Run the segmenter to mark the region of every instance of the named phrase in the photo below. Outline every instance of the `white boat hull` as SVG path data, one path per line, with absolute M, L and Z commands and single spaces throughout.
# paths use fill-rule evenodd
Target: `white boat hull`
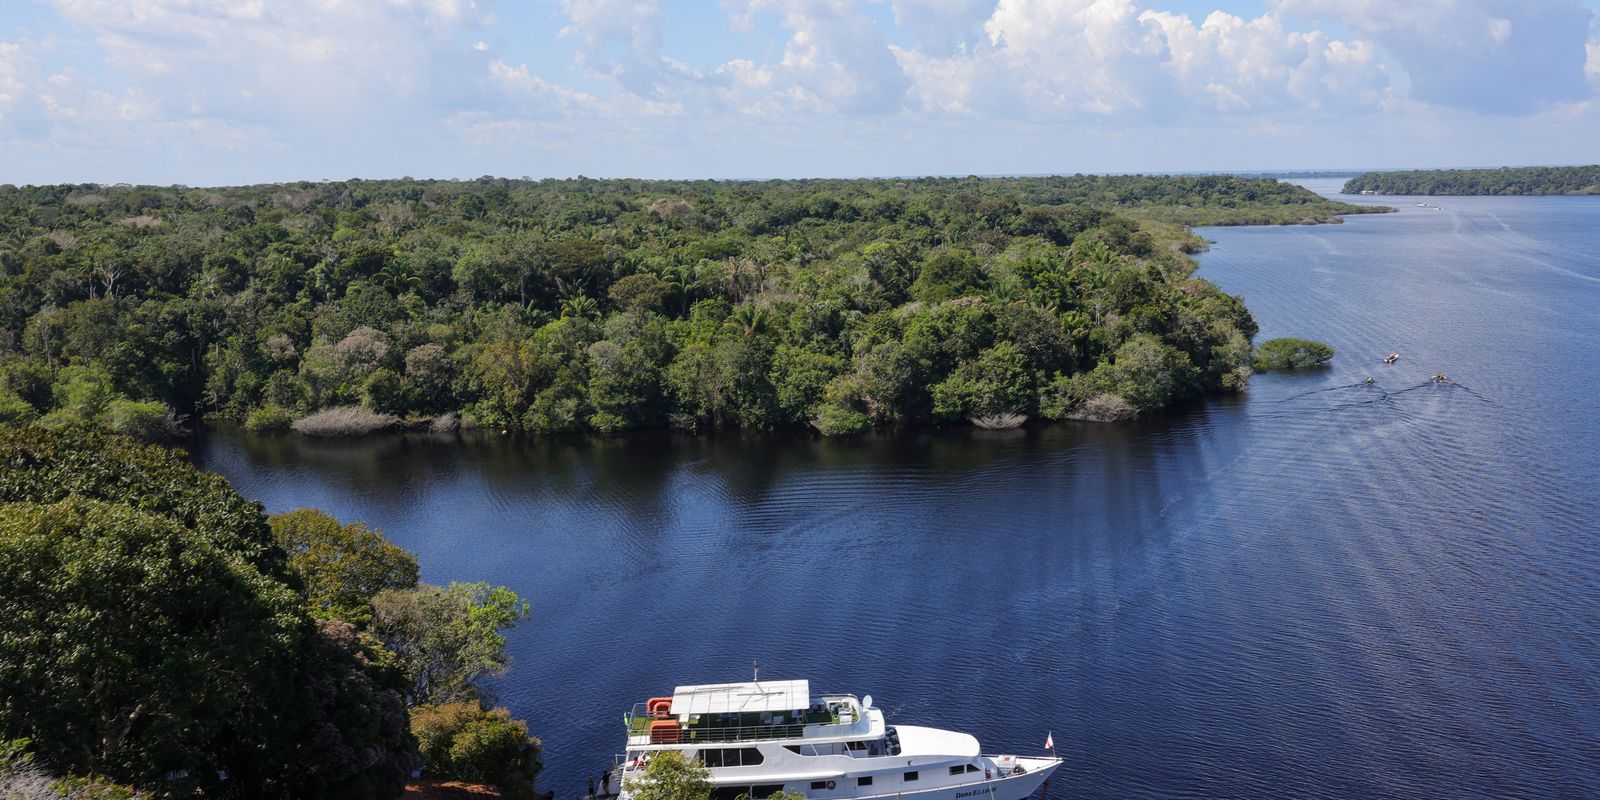
M 1059 759 L 1045 758 L 1017 758 L 1018 762 L 1027 770 L 1023 774 L 999 776 L 984 780 L 912 791 L 903 791 L 874 795 L 848 795 L 848 800 L 884 800 L 891 797 L 900 800 L 1024 800 L 1033 796 L 1061 763 Z

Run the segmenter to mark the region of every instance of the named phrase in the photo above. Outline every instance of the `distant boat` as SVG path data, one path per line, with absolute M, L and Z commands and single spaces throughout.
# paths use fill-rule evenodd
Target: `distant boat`
M 807 680 L 679 686 L 672 696 L 651 698 L 626 715 L 627 753 L 618 757 L 603 795 L 629 800 L 650 759 L 659 751 L 677 751 L 706 767 L 714 800 L 734 800 L 740 796 L 765 797 L 787 788 L 814 800 L 1021 800 L 1031 797 L 1061 763 L 1060 758 L 980 754 L 978 741 L 969 734 L 931 728 L 887 724 L 882 711 L 872 705 L 871 697 L 836 694 L 811 695 Z
M 1392 352 L 1383 358 L 1384 363 L 1389 364 L 1395 363 L 1398 360 L 1399 356 L 1398 352 Z

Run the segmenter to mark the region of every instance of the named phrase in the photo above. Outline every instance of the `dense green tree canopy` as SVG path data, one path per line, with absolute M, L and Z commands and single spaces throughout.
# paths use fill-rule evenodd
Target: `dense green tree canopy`
M 222 477 L 197 470 L 179 453 L 164 448 L 141 445 L 121 437 L 77 428 L 64 430 L 0 430 L 0 502 L 55 503 L 73 496 L 127 505 L 144 512 L 176 521 L 224 551 L 235 553 L 268 576 L 287 582 L 289 574 L 281 553 L 275 546 L 261 505 L 237 494 Z
M 298 509 L 269 517 L 270 526 L 277 543 L 288 552 L 289 567 L 301 580 L 312 615 L 364 624 L 371 618 L 370 602 L 373 596 L 386 589 L 403 589 L 416 586 L 419 568 L 415 557 L 389 542 L 379 532 L 359 523 L 342 524 L 330 515 L 315 509 Z
M 1585 195 L 1600 194 L 1600 165 L 1556 167 L 1511 167 L 1492 169 L 1412 170 L 1364 173 L 1346 182 L 1342 191 L 1348 194 L 1367 192 L 1389 195 Z
M 474 682 L 484 676 L 501 674 L 509 664 L 503 633 L 529 614 L 529 606 L 510 590 L 481 583 L 451 583 L 447 588 L 423 584 L 413 589 L 391 589 L 380 592 L 372 600 L 374 611 L 373 630 L 398 657 L 406 674 L 408 699 L 417 704 L 440 704 L 478 699 L 480 689 Z
M 1045 387 L 1113 360 L 1124 342 L 1145 333 L 1186 354 L 1195 372 L 1178 376 L 1172 398 L 1237 387 L 1244 357 L 1234 341 L 1255 331 L 1241 304 L 1191 275 L 1198 240 L 1173 224 L 1319 221 L 1359 210 L 1282 182 L 1232 177 L 1074 176 L 1058 178 L 768 181 L 354 181 L 222 188 L 70 186 L 0 188 L 0 422 L 58 425 L 89 421 L 146 437 L 172 429 L 163 411 L 247 419 L 254 428 L 278 428 L 320 409 L 355 405 L 405 418 L 453 412 L 499 428 L 544 432 L 620 430 L 674 421 L 697 428 L 803 426 L 843 433 L 869 425 L 956 421 L 973 409 L 1001 403 L 1036 414 Z M 935 330 L 953 323 L 971 327 L 951 342 L 934 342 Z
M 94 431 L 29 428 L 0 433 L 0 740 L 27 738 L 32 755 L 50 771 L 100 774 L 158 795 L 288 798 L 395 798 L 416 760 L 404 700 L 410 686 L 405 665 L 378 640 L 341 621 L 314 622 L 306 612 L 310 603 L 258 504 L 242 499 L 219 477 L 197 471 L 174 453 Z M 325 532 L 339 548 L 323 548 L 311 534 L 306 552 L 333 552 L 341 569 L 306 570 L 318 580 L 319 596 L 356 597 L 377 585 L 404 585 L 415 578 L 415 563 L 366 529 L 301 514 L 301 528 Z M 358 555 L 379 553 L 379 570 Z
M 540 741 L 529 736 L 525 723 L 512 719 L 507 709 L 484 710 L 475 701 L 419 706 L 412 711 L 412 730 L 418 742 L 424 777 L 439 780 L 453 780 L 492 785 L 510 800 L 530 800 L 534 797 L 533 783 L 542 767 Z
M 52 504 L 12 503 L 0 507 L 0 663 L 0 735 L 26 736 L 58 768 L 103 773 L 141 785 L 161 782 L 170 771 L 187 772 L 196 785 L 216 784 L 218 769 L 250 773 L 250 750 L 270 743 L 270 716 L 293 705 L 293 677 L 302 634 L 298 595 L 288 586 L 261 574 L 236 553 L 220 548 L 212 539 L 172 519 L 111 502 L 74 498 Z

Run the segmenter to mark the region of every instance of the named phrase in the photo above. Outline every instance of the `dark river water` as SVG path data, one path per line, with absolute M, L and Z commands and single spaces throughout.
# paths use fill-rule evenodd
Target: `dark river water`
M 1266 338 L 1290 334 L 1327 341 L 1339 351 L 1330 369 L 1313 374 L 1256 376 L 1248 392 L 1131 425 L 1074 424 L 998 433 L 951 429 L 826 442 L 799 435 L 694 439 L 664 434 L 563 442 L 442 441 L 423 436 L 338 444 L 213 432 L 196 443 L 196 460 L 275 512 L 308 505 L 374 525 L 420 557 L 426 581 L 485 580 L 510 586 L 533 602 L 534 616 L 510 635 L 515 667 L 495 685 L 499 702 L 528 720 L 547 748 L 541 786 L 569 799 L 621 749 L 623 710 L 676 684 L 746 680 L 756 658 L 769 678 L 809 678 L 814 688 L 872 694 L 893 720 L 974 732 L 987 752 L 1038 753 L 1049 730 L 1063 758 L 1050 798 L 1600 797 L 1600 198 L 1435 198 L 1440 211 L 1394 197 L 1402 211 L 1332 226 L 1211 229 L 1200 273 L 1247 300 Z

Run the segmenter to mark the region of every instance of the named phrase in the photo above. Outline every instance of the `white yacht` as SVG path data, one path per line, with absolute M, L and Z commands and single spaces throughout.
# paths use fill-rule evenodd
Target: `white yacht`
M 674 749 L 706 766 L 713 789 L 712 800 L 733 800 L 743 794 L 761 800 L 783 789 L 799 792 L 810 800 L 864 800 L 868 798 L 895 798 L 899 800 L 1023 800 L 1034 794 L 1061 763 L 1060 758 L 981 754 L 978 741 L 969 734 L 924 727 L 887 724 L 882 710 L 874 707 L 870 695 L 860 699 L 848 694 L 812 694 L 807 680 L 678 686 L 670 697 L 655 697 L 635 706 L 626 716 L 627 746 L 606 783 L 607 791 L 627 800 L 653 754 Z

